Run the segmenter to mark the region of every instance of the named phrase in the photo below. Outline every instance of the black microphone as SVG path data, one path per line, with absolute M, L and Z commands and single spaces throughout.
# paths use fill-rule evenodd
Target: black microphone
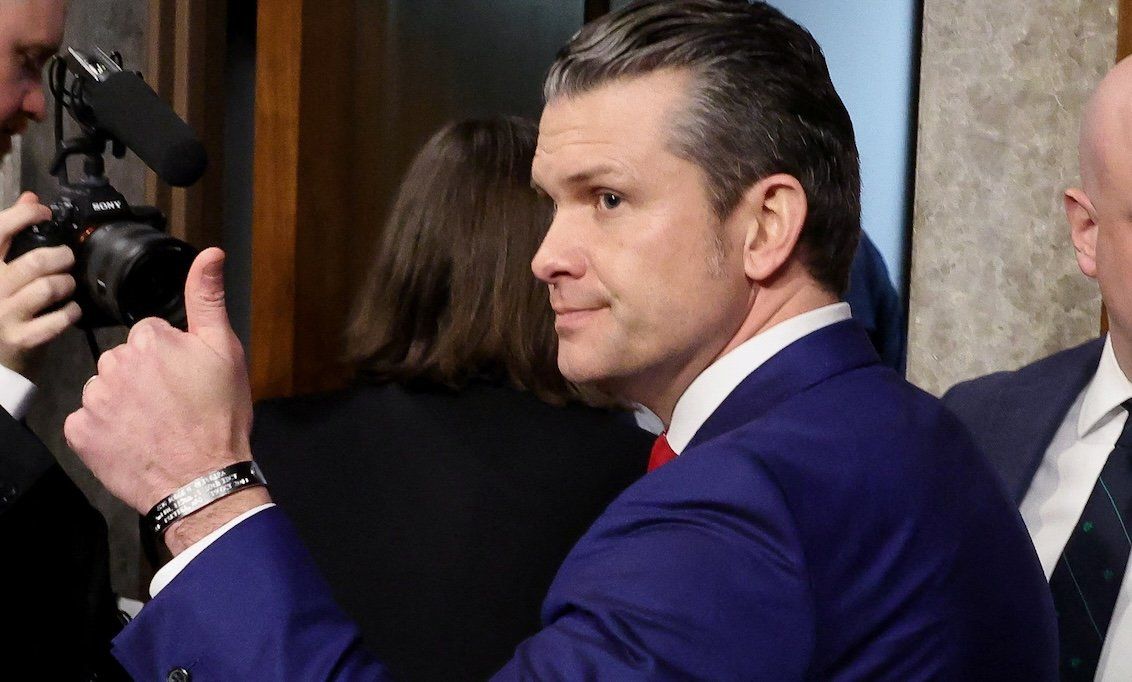
M 191 128 L 135 73 L 123 70 L 107 58 L 102 59 L 71 50 L 71 70 L 82 77 L 79 93 L 83 106 L 85 123 L 108 132 L 131 150 L 164 181 L 173 186 L 182 187 L 190 185 L 200 178 L 207 166 L 207 154 Z

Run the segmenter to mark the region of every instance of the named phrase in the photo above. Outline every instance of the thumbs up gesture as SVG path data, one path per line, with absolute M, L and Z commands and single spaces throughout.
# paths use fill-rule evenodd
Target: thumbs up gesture
M 148 318 L 133 325 L 126 343 L 101 354 L 97 373 L 84 388 L 81 408 L 67 417 L 63 430 L 69 444 L 109 491 L 141 513 L 192 480 L 233 463 L 251 459 L 249 440 L 252 417 L 251 397 L 243 351 L 226 315 L 223 275 L 224 253 L 214 247 L 199 254 L 189 271 L 185 291 L 188 332 L 182 332 L 159 318 Z M 242 512 L 270 500 L 263 488 L 256 487 L 237 492 L 170 526 L 165 539 L 174 554 Z

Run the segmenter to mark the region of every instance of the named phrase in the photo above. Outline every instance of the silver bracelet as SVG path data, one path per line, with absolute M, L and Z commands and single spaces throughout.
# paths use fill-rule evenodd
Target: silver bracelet
M 193 480 L 156 504 L 144 517 L 149 529 L 159 537 L 174 522 L 220 499 L 245 488 L 255 486 L 266 486 L 267 482 L 259 468 L 253 461 L 241 461 Z

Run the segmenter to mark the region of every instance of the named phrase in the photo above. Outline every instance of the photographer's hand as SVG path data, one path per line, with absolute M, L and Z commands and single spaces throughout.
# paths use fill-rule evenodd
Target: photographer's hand
M 78 304 L 72 301 L 56 310 L 44 311 L 70 296 L 75 288 L 75 282 L 69 271 L 74 263 L 74 255 L 67 246 L 34 249 L 10 262 L 2 262 L 15 235 L 33 224 L 50 219 L 50 210 L 41 204 L 35 194 L 25 191 L 13 206 L 0 212 L 0 364 L 26 376 L 31 359 L 35 351 L 53 339 L 78 320 L 81 314 Z
M 82 407 L 67 418 L 63 429 L 68 442 L 108 490 L 141 513 L 195 478 L 240 461 L 251 460 L 249 440 L 253 409 L 242 347 L 229 324 L 224 305 L 223 252 L 212 247 L 199 254 L 189 273 L 185 292 L 188 332 L 181 332 L 159 318 L 147 318 L 134 325 L 126 343 L 104 353 L 98 363 L 98 373 L 84 389 Z M 270 500 L 265 489 L 257 487 L 239 491 L 170 526 L 164 539 L 174 555 L 244 511 Z

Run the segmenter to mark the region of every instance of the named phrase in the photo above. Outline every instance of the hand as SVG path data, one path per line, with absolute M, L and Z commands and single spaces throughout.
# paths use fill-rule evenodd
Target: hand
M 68 272 L 74 264 L 74 255 L 67 246 L 36 248 L 8 263 L 2 262 L 7 254 L 14 236 L 31 225 L 51 219 L 50 209 L 40 204 L 35 194 L 25 191 L 12 207 L 0 212 L 0 364 L 25 375 L 35 350 L 52 340 L 78 320 L 81 314 L 78 304 L 72 301 L 57 310 L 43 311 L 73 294 L 76 282 Z
M 141 513 L 147 513 L 153 505 L 193 479 L 236 462 L 251 459 L 249 440 L 252 417 L 250 391 L 242 348 L 230 326 L 224 304 L 223 273 L 224 253 L 213 247 L 199 254 L 189 271 L 185 292 L 188 332 L 181 332 L 157 317 L 142 320 L 132 327 L 126 343 L 104 353 L 98 361 L 98 372 L 84 389 L 82 407 L 67 418 L 63 430 L 69 444 L 110 492 Z M 165 539 L 174 554 L 233 517 L 269 499 L 261 487 L 239 492 L 172 525 Z

